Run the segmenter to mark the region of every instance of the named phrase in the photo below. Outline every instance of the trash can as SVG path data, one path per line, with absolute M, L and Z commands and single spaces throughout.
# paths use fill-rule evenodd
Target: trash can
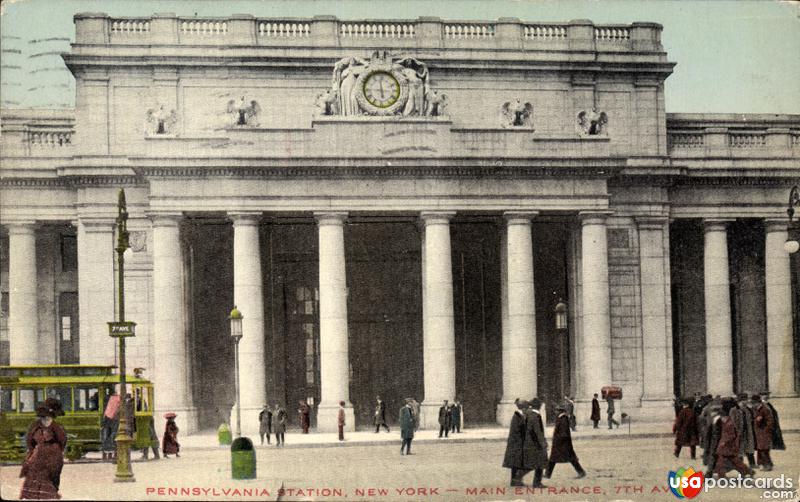
M 222 423 L 218 429 L 218 439 L 219 445 L 230 445 L 232 441 L 232 435 L 230 429 L 226 423 Z
M 256 479 L 256 459 L 255 452 L 252 441 L 248 438 L 244 437 L 239 437 L 232 442 L 231 449 L 231 470 L 233 479 Z

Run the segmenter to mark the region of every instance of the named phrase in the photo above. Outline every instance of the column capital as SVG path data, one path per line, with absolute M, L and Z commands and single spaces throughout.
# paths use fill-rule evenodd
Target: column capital
M 539 211 L 507 211 L 503 213 L 503 217 L 506 221 L 507 225 L 520 224 L 529 225 L 531 224 L 531 220 L 535 218 L 539 215 Z
M 775 232 L 787 232 L 789 225 L 788 219 L 785 217 L 780 218 L 770 218 L 764 219 L 764 227 L 766 233 Z
M 344 211 L 319 211 L 313 213 L 314 217 L 316 220 L 319 226 L 326 225 L 343 225 L 347 218 L 349 213 Z
M 153 227 L 161 227 L 178 226 L 183 219 L 183 213 L 179 212 L 164 212 L 152 213 L 153 212 L 145 214 L 151 221 Z
M 229 211 L 227 214 L 228 219 L 232 221 L 234 225 L 259 225 L 262 217 L 262 212 L 258 211 Z
M 704 232 L 715 231 L 726 231 L 728 224 L 734 222 L 736 219 L 726 218 L 704 218 L 703 220 Z
M 635 216 L 634 218 L 639 229 L 654 230 L 659 230 L 670 224 L 670 219 L 668 216 L 654 215 L 644 215 L 642 216 Z
M 600 210 L 596 211 L 579 211 L 578 216 L 581 221 L 582 225 L 597 224 L 605 224 L 607 217 L 613 215 L 613 211 L 607 211 Z
M 446 224 L 457 214 L 452 211 L 424 211 L 420 213 L 420 218 L 424 223 L 425 225 L 434 224 Z
M 2 224 L 7 227 L 9 235 L 16 235 L 29 234 L 34 232 L 38 226 L 37 222 L 34 220 L 16 220 L 12 221 L 7 221 Z

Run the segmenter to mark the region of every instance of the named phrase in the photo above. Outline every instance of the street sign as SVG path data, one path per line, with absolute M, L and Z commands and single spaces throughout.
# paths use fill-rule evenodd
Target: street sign
M 109 328 L 109 335 L 113 337 L 131 337 L 135 336 L 135 330 L 136 322 L 127 321 L 125 322 L 108 322 Z

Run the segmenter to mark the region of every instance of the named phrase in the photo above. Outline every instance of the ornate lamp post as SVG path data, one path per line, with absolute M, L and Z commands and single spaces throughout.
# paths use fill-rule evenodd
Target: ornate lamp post
M 559 340 L 560 346 L 560 374 L 562 391 L 562 395 L 569 395 L 569 386 L 567 380 L 567 366 L 569 358 L 568 350 L 569 348 L 567 333 L 568 323 L 568 315 L 567 317 L 568 307 L 560 298 L 554 309 L 555 317 L 555 329 L 560 336 Z
M 795 212 L 794 208 L 800 205 L 800 188 L 795 184 L 790 191 L 787 213 L 789 218 L 790 228 L 791 233 L 792 220 Z M 800 249 L 800 243 L 798 240 L 790 238 L 786 242 L 784 246 L 785 250 L 790 254 L 795 253 Z
M 236 427 L 235 431 L 236 437 L 241 437 L 241 420 L 240 401 L 239 378 L 239 363 L 238 359 L 239 349 L 239 343 L 242 337 L 242 322 L 243 316 L 235 305 L 229 316 L 231 326 L 231 330 L 230 334 L 235 344 L 234 361 L 235 359 L 235 384 L 236 400 L 235 404 L 236 416 Z
M 116 437 L 117 455 L 115 482 L 131 482 L 135 481 L 130 462 L 130 449 L 133 439 L 128 433 L 128 421 L 135 419 L 128 416 L 129 408 L 127 404 L 126 365 L 125 338 L 129 336 L 134 336 L 135 323 L 125 321 L 124 280 L 124 253 L 129 247 L 129 233 L 127 229 L 128 213 L 126 209 L 126 203 L 124 190 L 120 189 L 118 194 L 117 241 L 116 249 L 118 262 L 118 321 L 109 323 L 110 336 L 119 338 L 120 406 L 118 432 Z

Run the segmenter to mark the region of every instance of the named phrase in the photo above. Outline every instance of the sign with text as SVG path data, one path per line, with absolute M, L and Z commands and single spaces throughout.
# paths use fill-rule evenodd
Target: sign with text
M 126 321 L 124 322 L 108 322 L 109 328 L 109 335 L 113 337 L 131 337 L 135 336 L 135 330 L 136 322 Z

